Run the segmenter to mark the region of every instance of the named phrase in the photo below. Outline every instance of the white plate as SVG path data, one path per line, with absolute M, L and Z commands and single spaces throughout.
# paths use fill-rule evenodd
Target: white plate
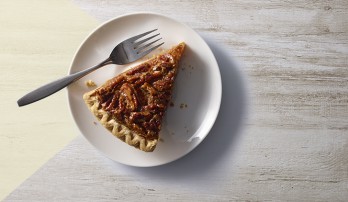
M 147 153 L 129 146 L 115 137 L 100 124 L 90 112 L 83 101 L 82 97 L 85 92 L 92 90 L 85 85 L 86 80 L 92 79 L 99 86 L 109 79 L 124 71 L 135 64 L 122 66 L 110 65 L 97 70 L 68 87 L 68 99 L 72 115 L 79 129 L 89 142 L 108 157 L 123 164 L 142 167 L 155 166 L 171 162 L 185 155 L 195 148 L 208 134 L 214 123 L 219 111 L 221 99 L 221 77 L 215 57 L 206 43 L 197 33 L 187 26 L 167 17 L 152 13 L 136 13 L 118 17 L 103 24 L 91 33 L 82 44 L 74 57 L 69 73 L 79 71 L 96 64 L 108 57 L 114 47 L 123 40 L 135 35 L 157 28 L 165 43 L 162 48 L 167 49 L 183 41 L 188 45 L 181 61 L 181 68 L 178 74 L 172 98 L 174 106 L 168 108 L 162 127 L 160 135 L 161 139 L 154 152 Z

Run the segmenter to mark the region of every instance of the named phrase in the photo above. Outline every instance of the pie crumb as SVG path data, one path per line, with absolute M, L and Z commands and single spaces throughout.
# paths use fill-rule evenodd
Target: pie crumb
M 87 87 L 95 87 L 96 86 L 95 82 L 91 80 L 87 80 L 85 83 Z
M 170 106 L 173 107 L 174 107 L 174 103 L 172 102 L 170 102 Z
M 94 121 L 93 124 L 96 125 L 97 125 L 97 122 Z
M 163 142 L 165 141 L 161 138 L 159 138 L 160 143 L 161 142 Z
M 188 107 L 188 105 L 184 103 L 181 103 L 180 105 L 180 109 L 183 109 Z

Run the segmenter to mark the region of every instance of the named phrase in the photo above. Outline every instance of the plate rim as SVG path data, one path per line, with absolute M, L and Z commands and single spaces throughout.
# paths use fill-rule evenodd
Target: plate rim
M 190 30 L 194 32 L 197 36 L 201 43 L 205 46 L 212 56 L 212 61 L 217 68 L 216 69 L 218 75 L 218 79 L 217 84 L 214 88 L 217 92 L 218 99 L 217 100 L 218 102 L 214 104 L 217 105 L 217 110 L 211 115 L 213 120 L 208 128 L 207 132 L 203 136 L 199 142 L 187 150 L 184 155 L 179 155 L 175 158 L 168 161 L 155 164 L 144 165 L 140 165 L 129 163 L 121 162 L 112 158 L 107 154 L 99 150 L 83 133 L 73 113 L 72 108 L 72 102 L 69 95 L 70 90 L 66 87 L 66 96 L 68 103 L 69 112 L 74 122 L 74 124 L 78 131 L 81 135 L 85 139 L 92 145 L 94 149 L 101 153 L 106 157 L 113 161 L 127 166 L 140 167 L 154 167 L 164 165 L 175 161 L 185 156 L 191 152 L 201 144 L 206 138 L 211 131 L 212 128 L 215 124 L 219 113 L 221 108 L 222 94 L 222 81 L 220 68 L 213 52 L 208 44 L 199 33 L 192 28 L 185 24 L 175 19 L 159 13 L 153 12 L 142 11 L 140 12 L 132 12 L 120 15 L 112 18 L 101 23 L 92 30 L 89 33 L 82 41 L 77 48 L 70 63 L 68 70 L 68 75 L 72 74 L 73 65 L 75 62 L 77 55 L 81 49 L 84 44 L 99 30 L 103 27 L 114 21 L 124 18 L 137 15 L 152 15 L 163 18 L 173 21 Z

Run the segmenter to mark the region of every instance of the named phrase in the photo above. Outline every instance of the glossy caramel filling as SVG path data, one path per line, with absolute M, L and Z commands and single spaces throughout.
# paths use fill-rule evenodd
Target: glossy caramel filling
M 171 92 L 177 72 L 176 64 L 173 58 L 170 54 L 164 54 L 146 62 L 123 73 L 111 80 L 109 82 L 104 88 L 100 88 L 96 91 L 99 101 L 102 105 L 103 109 L 112 115 L 118 122 L 123 124 L 140 135 L 149 139 L 153 139 L 157 137 L 161 127 L 161 122 L 171 97 Z

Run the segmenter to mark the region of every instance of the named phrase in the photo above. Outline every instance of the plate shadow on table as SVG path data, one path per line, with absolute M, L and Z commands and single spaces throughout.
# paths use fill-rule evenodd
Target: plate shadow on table
M 127 170 L 128 174 L 145 177 L 153 179 L 171 181 L 169 180 L 177 181 L 181 179 L 191 181 L 195 179 L 204 179 L 204 176 L 208 176 L 209 172 L 216 172 L 215 166 L 224 166 L 233 164 L 233 148 L 237 146 L 243 123 L 246 118 L 247 104 L 247 89 L 245 85 L 245 77 L 242 72 L 239 65 L 224 46 L 206 38 L 205 39 L 215 56 L 219 66 L 222 79 L 222 99 L 219 114 L 215 123 L 212 129 L 203 142 L 195 149 L 184 157 L 173 162 L 165 165 L 155 167 L 145 168 L 131 167 L 125 166 L 124 170 Z

